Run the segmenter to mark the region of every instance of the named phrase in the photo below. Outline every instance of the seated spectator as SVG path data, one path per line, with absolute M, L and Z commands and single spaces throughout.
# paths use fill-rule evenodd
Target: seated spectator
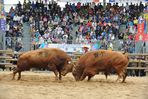
M 15 51 L 19 52 L 22 48 L 22 44 L 18 42 L 17 42 L 15 46 Z
M 131 4 L 126 3 L 126 5 L 124 6 L 119 6 L 118 3 L 112 5 L 112 4 L 108 3 L 104 9 L 101 4 L 95 5 L 95 3 L 89 3 L 83 4 L 79 2 L 76 4 L 71 4 L 67 3 L 63 9 L 62 11 L 61 8 L 56 2 L 50 2 L 46 5 L 47 4 L 44 4 L 42 0 L 38 1 L 36 1 L 36 3 L 28 1 L 25 0 L 23 5 L 19 2 L 16 7 L 16 8 L 11 7 L 11 8 L 7 16 L 6 15 L 7 21 L 6 37 L 18 37 L 22 36 L 23 25 L 21 24 L 26 23 L 26 22 L 30 24 L 33 44 L 38 45 L 38 49 L 40 44 L 45 43 L 65 43 L 72 44 L 75 39 L 76 44 L 77 43 L 90 43 L 97 40 L 101 40 L 102 44 L 106 50 L 108 46 L 112 46 L 112 40 L 115 40 L 119 38 L 121 40 L 126 40 L 123 42 L 124 48 L 123 49 L 127 50 L 132 49 L 127 47 L 128 43 L 126 42 L 130 37 L 130 41 L 133 41 L 134 36 L 137 31 L 137 25 L 140 20 L 140 23 L 143 19 L 142 17 L 138 19 L 139 16 L 142 11 L 143 13 L 144 6 L 142 3 L 135 5 L 131 3 Z M 127 28 L 121 31 L 118 30 L 120 30 L 122 25 L 126 25 Z M 76 32 L 76 37 L 74 37 L 74 36 Z M 129 36 L 132 35 L 132 37 Z M 131 50 L 129 51 L 132 52 Z

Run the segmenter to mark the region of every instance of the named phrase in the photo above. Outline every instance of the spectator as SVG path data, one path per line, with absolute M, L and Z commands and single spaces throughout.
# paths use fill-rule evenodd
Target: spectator
M 34 44 L 40 44 L 49 42 L 60 43 L 62 42 L 71 44 L 74 39 L 77 43 L 81 43 L 85 42 L 91 43 L 92 41 L 101 40 L 102 44 L 102 45 L 106 50 L 108 46 L 112 46 L 112 41 L 119 38 L 120 40 L 124 40 L 123 45 L 124 49 L 128 49 L 127 45 L 131 43 L 127 43 L 128 39 L 130 35 L 134 35 L 135 34 L 137 30 L 138 18 L 141 12 L 143 12 L 144 6 L 141 1 L 140 5 L 136 4 L 128 4 L 127 2 L 125 6 L 119 6 L 118 3 L 112 5 L 112 4 L 108 3 L 106 7 L 104 9 L 100 2 L 100 4 L 95 5 L 95 3 L 89 3 L 83 4 L 79 2 L 76 4 L 71 4 L 67 3 L 63 9 L 62 11 L 61 8 L 56 2 L 49 2 L 49 4 L 48 5 L 43 3 L 43 0 L 38 1 L 38 0 L 34 3 L 29 0 L 27 3 L 25 0 L 23 5 L 19 2 L 16 7 L 16 8 L 11 7 L 11 8 L 7 16 L 7 27 L 6 36 L 12 37 L 17 36 L 17 37 L 22 36 L 22 24 L 26 22 L 30 24 L 31 29 L 33 41 Z M 123 30 L 126 32 L 121 32 L 119 31 L 122 25 L 126 25 L 127 26 L 126 30 Z M 134 40 L 132 36 L 132 39 L 129 39 L 130 42 Z M 74 37 L 75 32 L 76 33 L 76 37 Z M 130 52 L 132 52 L 131 49 Z
M 15 51 L 17 51 L 17 52 L 21 50 L 22 48 L 22 44 L 18 42 L 17 42 L 15 46 Z

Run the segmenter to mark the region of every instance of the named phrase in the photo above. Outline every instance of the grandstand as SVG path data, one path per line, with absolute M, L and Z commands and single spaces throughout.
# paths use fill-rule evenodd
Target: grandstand
M 18 0 L 15 1 L 13 6 L 10 7 L 11 3 L 6 0 L 4 2 L 4 6 L 7 11 L 5 14 L 6 22 L 6 27 L 5 32 L 3 37 L 3 41 L 1 41 L 1 47 L 3 44 L 3 49 L 11 49 L 17 51 L 26 51 L 40 48 L 49 47 L 61 47 L 60 44 L 64 45 L 66 46 L 61 46 L 63 50 L 75 52 L 74 51 L 82 52 L 83 50 L 82 48 L 86 46 L 90 49 L 88 50 L 105 49 L 125 51 L 131 53 L 142 53 L 147 52 L 148 49 L 146 48 L 147 44 L 146 40 L 143 40 L 144 37 L 140 40 L 137 41 L 136 36 L 138 32 L 139 27 L 138 27 L 141 23 L 145 25 L 144 28 L 146 34 L 148 26 L 146 20 L 143 16 L 143 12 L 147 7 L 146 1 L 142 0 L 135 0 L 132 3 L 128 1 L 126 3 L 121 0 L 100 0 L 100 2 L 96 1 L 98 3 L 92 2 L 94 0 L 79 0 L 80 2 L 76 0 L 72 0 L 68 3 L 65 3 L 70 0 L 59 0 L 55 1 L 41 0 L 35 1 L 37 0 L 21 0 L 21 2 Z

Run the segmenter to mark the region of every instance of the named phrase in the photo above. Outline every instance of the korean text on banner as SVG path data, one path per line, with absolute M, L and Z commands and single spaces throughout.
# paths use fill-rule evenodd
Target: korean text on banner
M 135 41 L 144 41 L 144 22 L 140 23 L 138 25 L 138 32 L 135 36 Z

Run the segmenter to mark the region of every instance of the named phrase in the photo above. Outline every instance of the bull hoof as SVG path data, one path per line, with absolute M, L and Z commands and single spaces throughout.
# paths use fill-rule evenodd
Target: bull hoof
M 14 78 L 13 76 L 11 80 L 15 80 L 15 76 Z
M 122 81 L 119 79 L 116 80 L 117 84 L 118 83 Z
M 20 78 L 16 79 L 19 80 L 20 80 Z
M 87 80 L 87 82 L 90 82 L 92 80 Z
M 55 80 L 56 81 L 60 80 L 56 77 Z
M 62 83 L 62 81 L 60 80 L 58 80 L 58 83 Z
M 120 82 L 123 83 L 127 83 L 124 81 Z

